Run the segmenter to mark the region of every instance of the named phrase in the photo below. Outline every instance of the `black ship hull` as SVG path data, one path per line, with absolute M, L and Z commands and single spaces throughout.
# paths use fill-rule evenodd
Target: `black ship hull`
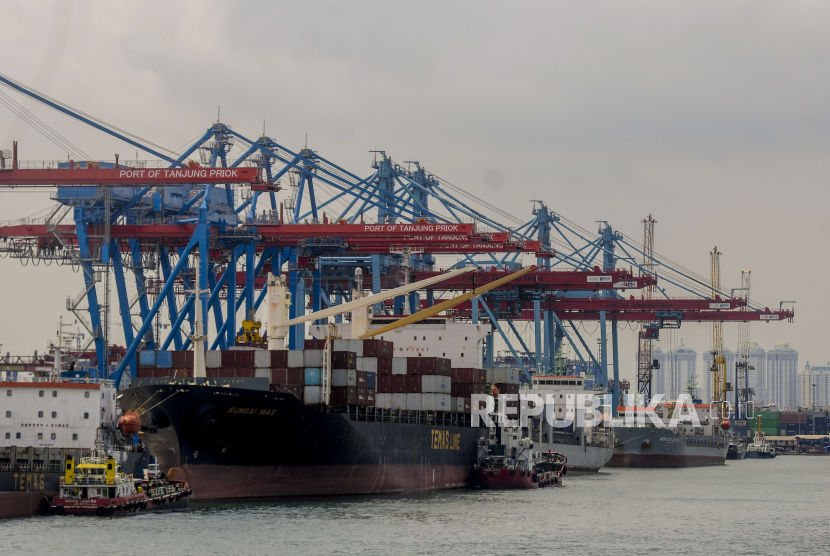
M 0 472 L 0 519 L 26 517 L 48 513 L 50 500 L 58 493 L 61 473 L 27 472 L 5 472 Z
M 305 405 L 292 395 L 278 392 L 178 384 L 134 387 L 123 392 L 119 402 L 123 408 L 145 410 L 142 416 L 143 440 L 171 479 L 185 479 L 191 484 L 194 499 L 216 499 L 262 497 L 346 495 L 427 491 L 471 486 L 479 429 L 446 420 L 450 414 L 419 414 L 414 416 L 376 412 L 371 408 L 353 408 L 353 413 L 324 412 Z

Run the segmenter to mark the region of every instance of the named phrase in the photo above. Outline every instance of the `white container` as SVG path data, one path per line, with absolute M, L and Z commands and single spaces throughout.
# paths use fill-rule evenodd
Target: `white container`
M 422 395 L 422 409 L 425 411 L 445 411 L 449 412 L 451 408 L 451 397 L 449 394 L 427 393 Z
M 405 410 L 407 401 L 407 394 L 403 393 L 392 393 L 392 409 L 398 409 Z
M 375 398 L 376 402 L 375 403 L 376 407 L 388 409 L 392 409 L 392 393 L 377 393 Z
M 464 413 L 465 398 L 461 397 L 456 397 L 458 398 L 453 398 L 455 399 L 456 407 L 456 412 L 459 413 Z
M 344 351 L 348 351 L 355 352 L 356 356 L 363 357 L 363 340 L 357 339 L 349 339 L 348 342 L 348 349 Z
M 323 350 L 304 350 L 304 362 L 303 367 L 308 367 L 319 368 L 323 366 Z
M 348 387 L 346 386 L 356 387 L 357 385 L 356 372 L 358 371 L 351 369 L 332 369 L 332 386 L 337 387 Z
M 408 393 L 406 396 L 406 409 L 412 411 L 420 411 L 422 408 L 422 394 Z
M 303 390 L 303 399 L 304 403 L 309 404 L 318 404 L 322 403 L 322 386 L 305 386 Z
M 376 357 L 359 357 L 359 355 L 356 359 L 356 364 L 357 370 L 361 371 L 377 373 L 378 366 Z
M 447 376 L 435 375 L 421 375 L 421 393 L 432 393 L 451 394 L 451 378 Z
M 271 352 L 267 350 L 256 350 L 254 357 L 254 366 L 257 368 L 271 368 Z
M 451 396 L 450 401 L 450 412 L 453 413 L 457 413 L 457 398 Z
M 303 368 L 307 366 L 304 363 L 304 350 L 289 350 L 287 357 L 287 363 L 289 368 Z M 316 365 L 319 367 L 323 365 Z
M 392 375 L 407 375 L 407 358 L 403 357 L 392 357 Z
M 449 412 L 452 410 L 452 397 L 448 394 L 437 394 L 437 399 L 438 411 L 442 411 Z
M 351 340 L 345 339 L 335 339 L 333 343 L 333 351 L 349 351 L 349 341 Z
M 221 352 L 218 350 L 209 350 L 205 352 L 205 368 L 221 368 Z
M 257 378 L 268 378 L 270 381 L 271 373 L 271 369 L 269 368 L 256 368 L 255 371 L 255 375 L 253 375 Z

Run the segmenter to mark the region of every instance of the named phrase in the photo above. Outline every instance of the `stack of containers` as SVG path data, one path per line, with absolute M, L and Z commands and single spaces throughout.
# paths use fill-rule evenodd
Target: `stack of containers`
M 452 411 L 451 394 L 451 368 L 449 359 L 433 357 L 413 357 L 409 358 L 391 358 L 390 374 L 378 374 L 378 393 L 376 406 L 383 408 L 422 411 Z
M 304 373 L 302 351 L 273 350 L 268 352 L 271 358 L 270 371 L 270 391 L 289 393 L 301 400 L 304 400 Z M 291 356 L 292 353 L 299 353 L 300 366 L 294 367 L 289 365 L 289 359 L 296 363 L 297 355 Z
M 471 397 L 475 394 L 487 394 L 487 374 L 484 369 L 464 368 L 452 368 L 452 394 L 455 407 L 454 412 L 471 414 Z
M 139 352 L 138 361 L 137 377 L 144 378 L 193 377 L 193 351 L 161 351 L 143 350 Z

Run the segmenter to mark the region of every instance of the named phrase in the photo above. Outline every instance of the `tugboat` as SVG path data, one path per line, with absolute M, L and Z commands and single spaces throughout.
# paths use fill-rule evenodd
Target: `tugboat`
M 738 441 L 734 440 L 729 443 L 726 459 L 729 460 L 743 460 L 746 456 L 746 449 L 743 442 Z
M 761 430 L 761 418 L 760 414 L 757 418 L 756 430 L 753 442 L 747 445 L 745 459 L 771 459 L 776 457 L 776 449 L 768 444 Z
M 93 514 L 101 516 L 133 514 L 141 511 L 185 509 L 188 504 L 187 497 L 193 494 L 186 481 L 170 481 L 164 477 L 157 463 L 152 463 L 145 469 L 143 478 L 135 479 L 130 475 L 118 472 L 118 466 L 114 458 L 109 454 L 105 456 L 97 454 L 87 458 L 82 458 L 81 463 L 76 466 L 72 456 L 67 456 L 65 464 L 65 474 L 60 480 L 60 494 L 53 499 L 51 506 L 53 513 L 60 515 L 82 515 Z
M 504 444 L 487 445 L 485 440 L 479 447 L 480 458 L 474 469 L 474 481 L 480 488 L 505 490 L 518 489 L 529 489 L 561 485 L 561 479 L 567 472 L 566 463 L 567 459 L 564 455 L 554 452 L 545 452 L 540 460 L 534 461 L 532 454 L 533 442 L 527 438 L 520 438 L 520 429 L 516 427 L 505 427 L 502 433 Z

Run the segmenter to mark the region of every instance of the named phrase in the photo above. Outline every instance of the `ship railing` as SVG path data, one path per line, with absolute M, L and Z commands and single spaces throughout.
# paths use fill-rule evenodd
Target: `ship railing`
M 0 463 L 0 472 L 10 472 L 12 469 L 12 465 L 9 463 Z

